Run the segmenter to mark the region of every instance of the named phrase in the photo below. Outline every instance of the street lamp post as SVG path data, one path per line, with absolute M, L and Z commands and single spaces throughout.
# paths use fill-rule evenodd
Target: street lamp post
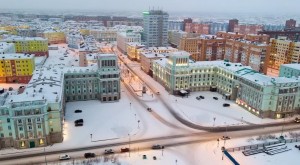
M 128 134 L 129 140 L 129 153 L 128 151 L 129 154 L 129 158 L 130 156 L 130 134 Z
M 91 141 L 92 143 L 92 134 L 90 134 Z
M 140 120 L 136 121 L 138 122 L 138 130 L 140 127 L 139 126 Z
M 44 152 L 45 160 L 45 164 L 47 165 L 46 153 L 45 152 L 45 146 L 44 148 Z
M 213 124 L 213 128 L 215 126 L 215 122 L 216 118 L 215 116 L 213 119 L 214 120 Z

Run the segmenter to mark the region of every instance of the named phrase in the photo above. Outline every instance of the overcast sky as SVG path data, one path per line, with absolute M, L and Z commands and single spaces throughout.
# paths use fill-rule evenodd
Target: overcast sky
M 173 11 L 184 12 L 228 12 L 226 13 L 235 12 L 244 12 L 275 13 L 279 15 L 281 14 L 294 13 L 300 13 L 299 7 L 300 5 L 300 0 L 0 0 L 0 9 L 49 9 L 53 10 L 58 9 L 58 10 L 69 9 L 95 10 L 116 11 L 139 11 L 148 10 L 150 7 L 161 8 L 166 11 L 175 12 Z

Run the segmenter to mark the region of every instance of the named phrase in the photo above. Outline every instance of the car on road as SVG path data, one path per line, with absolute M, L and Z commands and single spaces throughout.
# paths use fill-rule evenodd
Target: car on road
M 59 160 L 69 160 L 71 157 L 69 155 L 65 154 L 66 155 L 61 155 L 59 156 Z
M 224 102 L 223 107 L 229 107 L 231 105 L 227 103 L 225 103 Z
M 147 110 L 150 112 L 152 112 L 152 109 L 148 107 Z
M 222 136 L 223 137 L 220 139 L 224 140 L 228 140 L 232 138 L 228 136 Z
M 128 148 L 121 148 L 121 152 L 129 152 L 130 149 Z
M 111 149 L 105 149 L 104 154 L 113 154 L 115 152 Z
M 155 145 L 154 146 L 153 144 L 152 149 L 162 149 L 162 146 L 157 144 Z
M 155 156 L 153 156 L 153 160 L 157 160 L 157 157 Z
M 92 158 L 96 156 L 95 153 L 85 153 L 84 156 L 86 158 Z
M 218 100 L 218 97 L 213 97 L 214 100 Z
M 77 121 L 76 119 L 74 123 L 76 127 L 79 126 L 83 126 L 83 119 L 78 119 Z
M 73 112 L 77 113 L 81 113 L 83 111 L 78 109 Z
M 147 156 L 145 155 L 143 155 L 143 159 L 147 159 Z
M 300 123 L 300 118 L 297 117 L 293 120 L 297 123 Z
M 199 96 L 201 99 L 205 99 L 205 97 L 201 95 Z
M 196 98 L 197 100 L 201 100 L 201 99 L 198 95 Z

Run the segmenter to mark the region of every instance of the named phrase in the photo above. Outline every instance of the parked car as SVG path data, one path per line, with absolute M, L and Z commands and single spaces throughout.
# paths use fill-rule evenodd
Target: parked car
M 129 152 L 129 148 L 121 148 L 121 152 Z
M 223 137 L 220 139 L 224 140 L 228 140 L 232 138 L 228 136 L 222 136 Z
M 198 100 L 202 99 L 201 98 L 197 96 L 196 99 Z
M 96 156 L 95 153 L 85 153 L 84 156 L 86 158 L 92 158 Z
M 73 112 L 77 113 L 81 113 L 83 111 L 78 109 Z
M 69 155 L 65 154 L 66 155 L 61 155 L 59 156 L 59 160 L 67 160 L 71 158 Z
M 153 156 L 153 160 L 157 160 L 156 156 Z
M 199 96 L 201 99 L 205 99 L 205 97 L 201 95 Z
M 162 146 L 157 144 L 155 145 L 154 146 L 153 144 L 152 149 L 162 149 Z
M 297 123 L 300 123 L 300 119 L 297 117 L 293 120 Z
M 113 154 L 115 152 L 111 149 L 105 149 L 104 154 Z
M 76 127 L 79 126 L 83 126 L 83 119 L 78 119 L 77 121 L 76 119 L 74 123 Z
M 147 156 L 145 155 L 143 155 L 143 159 L 147 159 Z
M 227 103 L 225 103 L 224 102 L 223 107 L 229 107 L 231 105 Z
M 152 109 L 148 107 L 147 110 L 150 112 L 152 112 Z
M 75 120 L 75 123 L 83 123 L 83 119 L 77 119 L 79 120 Z
M 213 97 L 214 100 L 218 100 L 218 97 Z

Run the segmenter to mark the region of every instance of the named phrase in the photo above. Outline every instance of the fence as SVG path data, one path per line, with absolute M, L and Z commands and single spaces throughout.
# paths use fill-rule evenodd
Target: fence
M 279 140 L 277 141 L 264 143 L 251 145 L 237 147 L 231 148 L 229 148 L 225 149 L 229 152 L 239 151 L 243 150 L 252 149 L 258 149 L 260 147 L 268 146 L 281 143 L 289 143 L 300 142 L 300 139 L 282 139 L 284 140 Z

